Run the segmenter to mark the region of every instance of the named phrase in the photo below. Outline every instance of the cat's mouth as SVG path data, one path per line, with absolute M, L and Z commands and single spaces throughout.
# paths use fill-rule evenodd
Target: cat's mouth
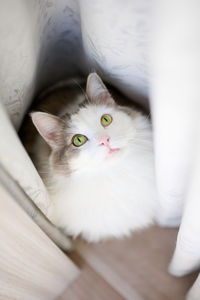
M 120 149 L 118 148 L 113 148 L 109 147 L 108 150 L 108 152 L 106 156 L 106 160 L 111 158 L 111 157 L 115 155 L 113 154 L 117 154 L 115 153 L 119 152 Z
M 120 150 L 118 149 L 120 148 L 110 148 L 108 154 L 111 155 Z
M 99 144 L 102 148 L 102 146 L 107 148 L 108 151 L 106 155 L 106 160 L 113 156 L 114 154 L 120 150 L 120 148 L 112 148 L 110 144 L 110 138 L 109 136 L 105 136 L 103 137 L 99 140 Z

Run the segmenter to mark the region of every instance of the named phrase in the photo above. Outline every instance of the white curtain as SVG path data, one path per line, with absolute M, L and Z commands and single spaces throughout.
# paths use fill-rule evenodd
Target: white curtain
M 199 110 L 200 48 L 200 25 L 199 20 L 200 2 L 196 0 L 175 1 L 141 0 L 104 0 L 100 1 L 80 0 L 34 0 L 30 1 L 22 0 L 14 1 L 9 0 L 0 2 L 0 63 L 0 100 L 3 105 L 0 106 L 0 163 L 12 177 L 44 212 L 48 205 L 48 197 L 44 186 L 22 145 L 16 133 L 32 98 L 42 89 L 64 78 L 80 72 L 87 74 L 91 70 L 97 70 L 104 79 L 121 89 L 125 94 L 148 107 L 147 97 L 151 97 L 151 104 L 155 134 L 156 168 L 161 211 L 159 222 L 164 225 L 171 226 L 177 225 L 182 219 L 175 252 L 170 268 L 171 272 L 177 275 L 183 275 L 200 266 L 200 222 L 199 213 L 200 209 L 199 192 L 200 187 L 199 130 L 198 114 Z M 198 278 L 187 299 L 199 299 L 200 291 L 200 281 Z

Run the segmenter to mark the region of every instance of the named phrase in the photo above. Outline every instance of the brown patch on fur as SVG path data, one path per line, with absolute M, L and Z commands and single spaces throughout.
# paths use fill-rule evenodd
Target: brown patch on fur
M 68 113 L 66 113 L 60 117 L 64 122 L 65 120 L 65 122 L 70 120 L 71 119 L 71 115 Z
M 55 152 L 52 152 L 51 157 L 51 162 L 53 170 L 59 175 L 68 176 L 75 172 L 75 170 L 72 170 L 69 163 L 71 158 L 75 156 L 73 155 L 78 155 L 79 149 L 75 148 L 70 144 L 70 145 L 64 147 L 60 150 Z
M 88 105 L 90 104 L 89 100 L 86 98 L 83 102 L 79 104 L 79 109 L 84 108 Z
M 68 160 L 66 156 L 66 147 L 64 147 L 60 150 L 55 152 L 52 152 L 51 157 L 51 162 L 53 170 L 58 174 L 63 175 L 70 175 L 71 173 L 69 166 Z

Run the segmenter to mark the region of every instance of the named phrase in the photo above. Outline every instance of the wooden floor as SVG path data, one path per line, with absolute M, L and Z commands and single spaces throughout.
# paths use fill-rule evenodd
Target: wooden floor
M 174 249 L 177 232 L 175 229 L 162 229 L 157 227 L 153 227 L 139 233 L 135 233 L 132 237 L 121 240 L 116 240 L 104 242 L 97 244 L 88 244 L 80 240 L 76 242 L 74 252 L 70 255 L 73 260 L 81 269 L 81 273 L 78 279 L 73 282 L 58 300 L 120 300 L 124 299 L 133 300 L 183 300 L 188 289 L 196 278 L 196 274 L 192 274 L 183 278 L 176 278 L 167 274 L 167 267 Z

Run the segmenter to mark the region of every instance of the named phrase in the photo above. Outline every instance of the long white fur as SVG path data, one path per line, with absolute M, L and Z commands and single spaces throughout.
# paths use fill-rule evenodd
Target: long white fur
M 87 241 L 98 241 L 103 238 L 120 237 L 128 234 L 133 231 L 147 226 L 152 223 L 156 212 L 156 197 L 154 177 L 153 158 L 151 127 L 149 120 L 144 116 L 139 113 L 133 118 L 113 107 L 109 107 L 105 105 L 92 105 L 81 109 L 78 114 L 72 115 L 71 126 L 69 130 L 73 133 L 80 133 L 86 135 L 90 140 L 84 145 L 83 145 L 79 155 L 74 157 L 70 162 L 70 167 L 75 170 L 69 177 L 58 175 L 51 169 L 50 173 L 49 191 L 52 204 L 47 215 L 53 223 L 62 228 L 69 234 L 75 237 L 81 234 Z M 122 149 L 107 160 L 106 157 L 108 150 L 103 146 L 99 146 L 98 141 L 105 134 L 110 136 L 110 144 L 112 148 L 118 148 Z M 112 124 L 106 128 L 102 127 L 100 120 L 101 116 L 106 113 L 112 114 L 113 120 Z

